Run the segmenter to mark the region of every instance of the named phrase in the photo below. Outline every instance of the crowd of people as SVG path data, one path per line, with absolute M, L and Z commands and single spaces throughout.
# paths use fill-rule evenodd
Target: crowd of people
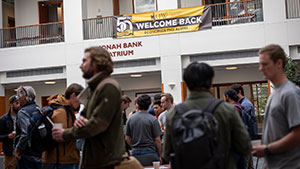
M 270 80 L 274 86 L 273 91 L 268 100 L 266 107 L 261 144 L 252 146 L 250 141 L 259 139 L 255 110 L 253 104 L 245 97 L 242 85 L 234 84 L 231 88 L 224 92 L 224 102 L 214 98 L 210 90 L 213 84 L 214 72 L 213 68 L 205 63 L 192 63 L 184 70 L 183 79 L 191 93 L 183 103 L 175 105 L 173 96 L 169 93 L 156 94 L 153 99 L 149 95 L 143 94 L 134 99 L 135 110 L 131 113 L 126 112 L 132 100 L 126 95 L 121 96 L 121 89 L 119 84 L 109 76 L 113 71 L 113 62 L 108 51 L 101 47 L 91 47 L 86 49 L 80 67 L 88 85 L 85 89 L 81 85 L 74 83 L 68 86 L 64 94 L 54 94 L 47 99 L 48 103 L 53 109 L 50 120 L 53 124 L 52 137 L 56 142 L 55 147 L 47 150 L 42 146 L 41 141 L 32 136 L 37 120 L 36 113 L 43 110 L 35 103 L 36 94 L 34 89 L 30 86 L 21 86 L 17 88 L 17 93 L 9 98 L 9 111 L 0 118 L 0 140 L 3 144 L 3 152 L 5 156 L 5 169 L 97 169 L 109 169 L 120 168 L 125 156 L 132 155 L 144 166 L 151 166 L 153 162 L 159 161 L 163 164 L 170 164 L 173 169 L 205 168 L 242 169 L 253 169 L 253 156 L 265 157 L 264 168 L 277 169 L 300 168 L 300 103 L 300 89 L 287 79 L 284 70 L 287 56 L 279 45 L 269 45 L 259 50 L 259 68 L 265 79 Z M 79 112 L 80 105 L 84 105 L 84 109 Z M 63 124 L 57 128 L 55 124 Z

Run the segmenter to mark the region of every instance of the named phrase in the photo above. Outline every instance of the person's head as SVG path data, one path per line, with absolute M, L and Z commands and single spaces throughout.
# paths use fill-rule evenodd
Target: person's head
M 8 102 L 9 101 L 10 112 L 17 113 L 19 109 L 19 103 L 17 97 L 17 95 L 13 95 L 9 98 Z
M 156 115 L 158 115 L 164 111 L 164 110 L 161 105 L 161 101 L 155 101 L 153 104 L 154 111 Z
M 214 71 L 212 67 L 205 63 L 201 63 L 193 62 L 186 68 L 183 75 L 183 79 L 185 82 L 189 90 L 192 91 L 208 90 L 210 89 L 212 84 L 212 80 L 214 76 Z
M 95 47 L 92 47 L 85 49 L 84 54 L 83 61 L 82 59 L 82 64 L 80 65 L 80 69 L 81 69 L 83 73 L 83 77 L 86 79 L 90 79 L 93 75 L 99 72 L 106 72 L 109 76 L 113 71 L 113 62 L 108 51 L 103 48 L 99 46 Z
M 287 62 L 286 54 L 285 53 L 283 49 L 278 45 L 271 44 L 264 47 L 259 50 L 259 65 L 260 63 L 259 69 L 263 74 L 264 78 L 272 81 L 273 80 L 278 76 L 280 76 L 284 74 L 284 69 Z
M 128 108 L 129 108 L 131 101 L 131 100 L 127 95 L 123 95 L 121 99 L 122 101 L 122 109 L 125 110 Z
M 34 89 L 30 86 L 21 86 L 17 88 L 17 94 L 18 100 L 20 104 L 21 108 L 22 107 L 27 103 L 30 103 L 35 101 L 36 94 Z
M 239 99 L 237 93 L 234 89 L 228 89 L 228 90 L 224 92 L 225 99 L 226 101 L 231 103 L 238 102 Z
M 68 102 L 69 102 L 70 106 L 77 110 L 78 109 L 80 108 L 80 103 L 78 99 L 77 98 L 77 97 L 81 92 L 83 89 L 83 88 L 80 84 L 74 83 L 70 85 L 69 85 L 65 91 L 65 94 L 64 95 Z
M 231 89 L 235 90 L 238 95 L 239 99 L 241 99 L 244 95 L 244 90 L 242 86 L 243 85 L 237 84 L 235 84 L 231 86 Z
M 161 101 L 161 94 L 155 94 L 154 97 L 154 102 L 157 101 Z
M 161 97 L 161 105 L 163 109 L 168 110 L 172 108 L 173 106 L 173 100 L 174 100 L 172 95 L 169 93 L 165 93 L 167 94 L 163 94 Z
M 151 103 L 151 97 L 148 95 L 142 95 L 138 97 L 137 101 L 138 109 L 142 111 L 146 111 L 148 110 Z

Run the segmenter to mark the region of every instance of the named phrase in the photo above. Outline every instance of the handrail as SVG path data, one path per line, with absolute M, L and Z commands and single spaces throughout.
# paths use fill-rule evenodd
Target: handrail
M 248 2 L 252 2 L 255 0 L 243 0 L 239 1 L 235 1 L 231 2 L 219 3 L 209 4 L 209 6 L 214 6 L 227 4 L 238 3 Z
M 49 25 L 61 23 L 63 24 L 65 22 L 62 21 L 57 22 L 45 23 L 40 24 L 26 25 L 22 26 L 10 27 L 0 28 L 0 30 L 6 30 L 10 29 L 23 28 L 27 27 L 40 26 Z
M 86 18 L 82 19 L 83 21 L 90 20 L 97 19 L 110 18 L 114 16 L 104 16 L 102 17 L 98 17 L 90 18 Z

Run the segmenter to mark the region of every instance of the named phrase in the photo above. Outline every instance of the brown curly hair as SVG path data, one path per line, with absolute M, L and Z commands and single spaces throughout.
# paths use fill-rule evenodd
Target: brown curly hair
M 113 66 L 114 64 L 112 60 L 108 51 L 100 46 L 93 46 L 95 47 L 91 47 L 84 50 L 85 53 L 89 52 L 93 63 L 94 62 L 95 62 L 97 66 L 98 71 L 104 71 L 110 74 L 113 72 Z

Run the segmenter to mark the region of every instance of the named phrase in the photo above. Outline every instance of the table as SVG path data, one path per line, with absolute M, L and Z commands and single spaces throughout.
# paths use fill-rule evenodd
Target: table
M 160 169 L 171 169 L 169 166 L 169 164 L 164 164 L 166 165 L 160 165 Z M 144 169 L 154 169 L 154 167 L 152 166 L 145 166 Z

